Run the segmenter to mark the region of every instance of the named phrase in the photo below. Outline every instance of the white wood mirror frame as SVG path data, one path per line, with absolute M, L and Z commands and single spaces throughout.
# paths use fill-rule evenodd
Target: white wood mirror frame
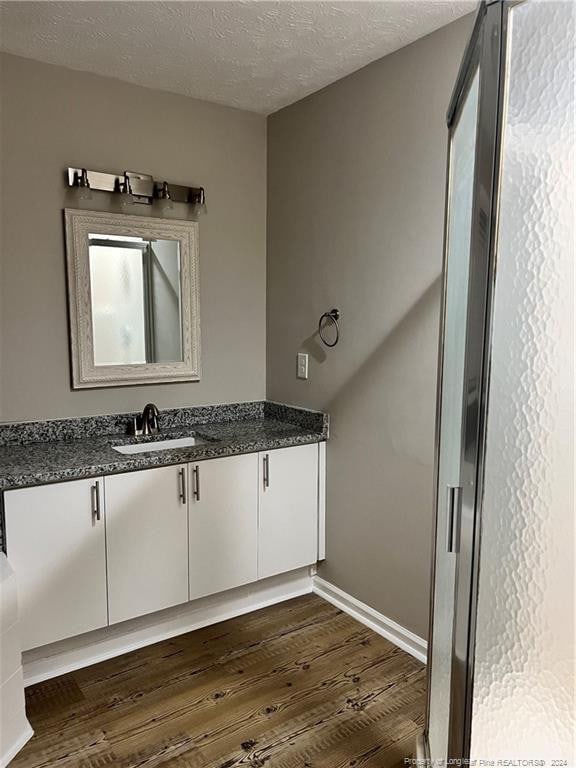
M 182 381 L 196 381 L 200 379 L 200 334 L 198 256 L 198 222 L 156 218 L 72 209 L 65 209 L 69 315 L 72 368 L 72 384 L 74 389 L 108 387 Z M 137 237 L 154 240 L 173 240 L 179 242 L 180 267 L 182 359 L 175 362 L 153 362 L 126 364 L 95 365 L 93 320 L 89 254 L 89 235 Z

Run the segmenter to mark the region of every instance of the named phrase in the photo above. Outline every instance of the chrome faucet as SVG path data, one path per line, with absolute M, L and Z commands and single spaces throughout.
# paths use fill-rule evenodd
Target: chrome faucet
M 141 427 L 142 435 L 148 435 L 157 433 L 159 430 L 159 420 L 158 422 L 159 412 L 157 407 L 154 403 L 149 403 L 144 406 L 141 418 Z

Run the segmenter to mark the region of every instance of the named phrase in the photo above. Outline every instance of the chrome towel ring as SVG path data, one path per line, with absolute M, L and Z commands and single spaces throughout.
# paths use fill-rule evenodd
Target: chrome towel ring
M 325 312 L 320 318 L 318 326 L 318 331 L 321 341 L 328 347 L 335 347 L 339 340 L 339 325 L 338 321 L 340 317 L 339 309 L 333 308 L 329 312 Z M 325 321 L 329 321 L 334 326 L 336 331 L 336 335 L 334 341 L 327 341 L 323 334 L 326 328 Z

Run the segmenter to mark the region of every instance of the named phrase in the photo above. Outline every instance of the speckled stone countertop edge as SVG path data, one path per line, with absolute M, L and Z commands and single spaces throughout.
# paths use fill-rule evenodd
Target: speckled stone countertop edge
M 322 442 L 328 438 L 325 433 L 303 433 L 298 435 L 257 440 L 249 442 L 207 443 L 192 447 L 157 451 L 129 455 L 117 454 L 118 460 L 113 457 L 109 460 L 61 469 L 34 471 L 26 473 L 0 475 L 0 492 L 55 483 L 103 476 L 177 465 L 186 463 L 253 453 Z

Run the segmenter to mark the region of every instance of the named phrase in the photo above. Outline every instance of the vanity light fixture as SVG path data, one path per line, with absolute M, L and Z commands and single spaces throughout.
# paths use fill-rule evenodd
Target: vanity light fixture
M 78 189 L 82 198 L 89 189 L 88 196 L 95 190 L 111 193 L 118 193 L 125 197 L 123 204 L 134 203 L 150 205 L 157 201 L 161 201 L 164 209 L 172 207 L 174 203 L 183 203 L 192 206 L 194 214 L 206 213 L 206 200 L 204 187 L 189 187 L 175 184 L 165 181 L 156 181 L 151 175 L 130 171 L 125 171 L 121 173 L 112 173 L 69 167 L 67 171 L 67 180 L 68 186 Z

